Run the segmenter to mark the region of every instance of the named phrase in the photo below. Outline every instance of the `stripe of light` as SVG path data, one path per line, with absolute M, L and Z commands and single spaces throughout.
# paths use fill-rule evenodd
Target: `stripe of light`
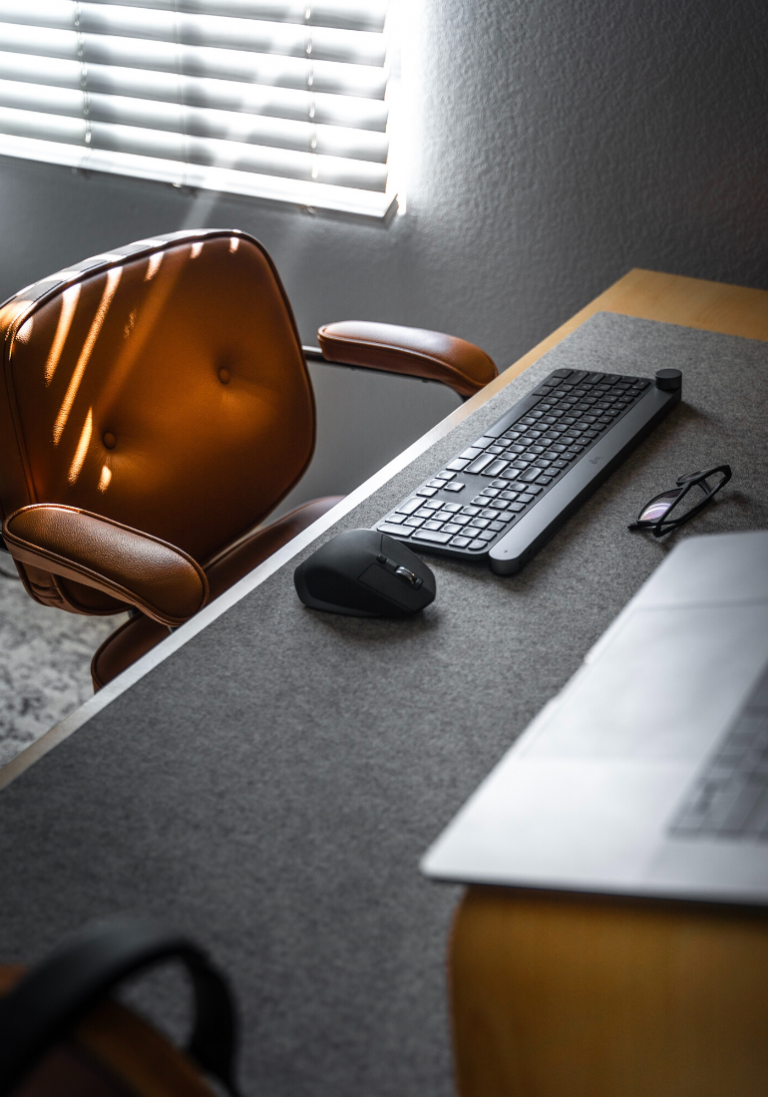
M 80 294 L 80 284 L 76 284 L 66 290 L 63 295 L 63 303 L 54 339 L 45 367 L 45 380 L 46 386 L 50 384 L 55 372 L 68 334 L 70 329 Z
M 89 408 L 74 457 L 68 475 L 69 484 L 75 485 L 82 468 L 92 435 L 93 419 L 92 408 Z
M 122 268 L 118 267 L 107 271 L 107 280 L 97 312 L 87 336 L 54 425 L 53 436 L 54 445 L 58 445 L 65 427 L 92 351 L 122 275 Z

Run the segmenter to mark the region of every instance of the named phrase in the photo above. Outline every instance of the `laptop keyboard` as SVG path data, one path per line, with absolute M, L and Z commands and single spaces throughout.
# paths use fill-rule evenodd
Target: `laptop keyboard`
M 652 382 L 646 378 L 562 369 L 553 372 L 533 392 L 397 506 L 375 528 L 419 548 L 461 558 L 481 558 L 535 507 L 593 445 L 614 429 L 627 412 L 650 390 Z
M 702 836 L 768 842 L 768 667 L 746 706 L 691 790 L 680 813 L 669 830 L 674 837 Z

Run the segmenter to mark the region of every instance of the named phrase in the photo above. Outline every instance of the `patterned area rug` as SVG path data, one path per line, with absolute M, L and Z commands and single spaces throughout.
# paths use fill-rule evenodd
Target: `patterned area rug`
M 89 668 L 92 655 L 104 639 L 125 619 L 124 615 L 106 618 L 89 618 L 38 605 L 27 595 L 8 556 L 0 553 L 0 766 L 8 762 L 93 694 Z

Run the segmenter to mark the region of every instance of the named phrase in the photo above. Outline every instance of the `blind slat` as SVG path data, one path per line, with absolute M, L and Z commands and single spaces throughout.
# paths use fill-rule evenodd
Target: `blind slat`
M 385 22 L 386 0 L 325 0 L 317 5 L 305 0 L 123 0 L 0 0 L 0 153 L 190 186 L 247 194 L 383 216 L 393 197 L 387 194 L 388 118 Z
M 236 141 L 386 164 L 388 145 L 386 135 L 337 127 L 319 126 L 308 122 L 256 117 L 239 113 L 192 108 L 169 102 L 150 102 L 124 97 L 88 93 L 87 117 L 93 122 L 157 129 L 199 137 Z M 84 120 L 83 91 L 48 87 L 0 80 L 0 105 L 22 111 L 62 115 Z
M 75 32 L 46 28 L 31 28 L 0 22 L 0 40 L 5 50 L 71 60 L 78 62 L 174 73 L 194 77 L 229 79 L 260 85 L 312 90 L 324 93 L 383 99 L 386 91 L 386 73 L 379 68 L 262 54 L 253 54 L 210 47 L 176 46 L 172 43 L 97 35 L 79 35 Z
M 310 110 L 314 110 L 314 121 L 319 125 L 336 125 L 359 130 L 369 130 L 385 133 L 388 111 L 385 102 L 353 97 L 253 85 L 240 82 L 176 76 L 172 73 L 153 72 L 109 66 L 89 65 L 87 77 L 90 92 L 177 103 L 181 102 L 189 106 L 247 113 L 294 120 L 308 120 Z M 80 91 L 82 74 L 80 62 L 61 59 L 36 57 L 32 55 L 0 52 L 0 79 Z
M 233 50 L 312 59 L 381 67 L 384 62 L 384 44 L 381 35 L 367 32 L 300 26 L 295 24 L 230 18 L 217 15 L 191 15 L 156 9 L 94 4 L 67 0 L 0 0 L 0 18 L 5 24 L 68 31 L 74 28 L 81 34 L 132 38 L 192 46 L 204 45 Z
M 176 133 L 134 127 L 93 123 L 90 129 L 92 141 L 88 151 L 106 153 L 112 152 L 177 161 L 192 168 L 196 166 L 259 173 L 324 184 L 352 187 L 383 192 L 386 185 L 386 168 L 382 165 L 280 149 L 245 145 L 237 142 L 189 137 Z M 84 145 L 83 120 L 0 107 L 0 132 L 15 137 L 30 137 L 79 145 Z
M 116 153 L 102 154 L 97 151 L 90 152 L 78 146 L 17 137 L 10 138 L 5 150 L 9 155 L 79 168 L 164 182 L 275 200 L 384 218 L 393 203 L 393 195 L 370 191 L 229 170 L 224 168 L 206 168 L 193 165 L 186 169 L 178 163 Z
M 325 0 L 308 4 L 302 0 L 193 0 L 121 0 L 125 6 L 171 10 L 194 14 L 217 14 L 236 17 L 295 23 L 344 29 L 362 30 L 380 33 L 384 30 L 387 7 L 386 0 Z M 111 4 L 114 0 L 90 0 L 91 3 Z M 308 19 L 305 14 L 309 8 L 310 14 Z

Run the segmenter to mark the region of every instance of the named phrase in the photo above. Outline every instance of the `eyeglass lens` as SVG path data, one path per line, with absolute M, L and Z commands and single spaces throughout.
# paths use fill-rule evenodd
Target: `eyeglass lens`
M 659 496 L 650 502 L 642 511 L 639 518 L 640 521 L 657 522 L 665 517 L 671 508 L 681 495 L 681 488 Z

